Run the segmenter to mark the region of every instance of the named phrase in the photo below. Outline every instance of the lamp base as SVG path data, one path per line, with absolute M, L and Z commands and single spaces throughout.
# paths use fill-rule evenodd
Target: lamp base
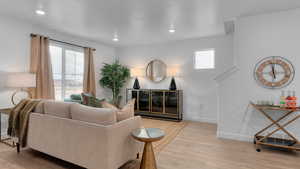
M 22 88 L 17 90 L 12 94 L 11 99 L 11 101 L 13 105 L 17 105 L 16 100 L 15 102 L 15 97 L 19 92 L 23 92 L 27 93 L 28 97 L 26 98 L 32 98 L 32 94 L 31 93 L 28 89 Z
M 173 76 L 170 84 L 169 89 L 170 90 L 176 90 L 177 89 L 176 84 L 174 77 Z
M 138 79 L 136 77 L 133 87 L 133 89 L 140 89 L 140 87 Z

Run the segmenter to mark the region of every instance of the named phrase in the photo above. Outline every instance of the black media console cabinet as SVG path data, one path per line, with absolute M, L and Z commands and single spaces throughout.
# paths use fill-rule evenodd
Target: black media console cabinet
M 170 90 L 150 89 L 127 89 L 126 92 L 126 102 L 130 99 L 135 98 L 136 99 L 135 108 L 135 115 L 140 115 L 140 116 L 156 118 L 170 120 L 180 121 L 182 120 L 183 110 L 182 106 L 183 104 L 183 91 L 181 90 Z

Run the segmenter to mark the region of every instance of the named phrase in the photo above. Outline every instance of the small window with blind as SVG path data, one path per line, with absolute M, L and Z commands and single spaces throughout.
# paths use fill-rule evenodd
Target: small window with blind
M 197 69 L 214 69 L 215 67 L 215 51 L 214 49 L 211 49 L 207 50 L 197 51 L 195 52 L 194 61 L 194 68 Z
M 84 53 L 83 48 L 57 43 L 51 42 L 49 47 L 50 51 L 52 66 L 53 75 L 55 91 L 55 96 L 56 100 L 62 100 L 70 98 L 70 95 L 75 94 L 80 94 L 83 90 L 83 86 L 84 64 Z

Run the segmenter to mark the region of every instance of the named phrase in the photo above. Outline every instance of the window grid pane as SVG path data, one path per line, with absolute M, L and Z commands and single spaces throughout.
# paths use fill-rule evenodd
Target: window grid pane
M 195 69 L 214 69 L 215 67 L 215 50 L 211 49 L 212 50 L 207 50 L 199 51 L 195 52 L 195 60 L 194 58 L 195 62 L 194 65 Z
M 52 45 L 49 47 L 50 51 L 52 67 L 53 77 L 54 81 L 55 97 L 58 100 L 62 100 L 62 49 L 61 47 L 53 46 Z
M 83 88 L 83 84 L 84 64 L 84 56 L 83 52 L 81 52 L 69 49 L 65 49 L 68 47 L 63 47 L 52 45 L 50 47 L 50 51 L 52 62 L 53 74 L 55 89 L 55 94 L 56 100 L 63 100 L 69 98 L 71 94 L 79 94 L 82 92 Z

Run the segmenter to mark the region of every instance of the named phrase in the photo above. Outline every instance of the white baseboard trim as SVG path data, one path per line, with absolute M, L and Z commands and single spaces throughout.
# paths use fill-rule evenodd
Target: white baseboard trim
M 217 132 L 217 137 L 220 138 L 235 140 L 250 142 L 253 142 L 253 136 L 244 135 L 240 134 L 233 133 L 223 132 Z
M 184 120 L 192 121 L 199 122 L 208 123 L 217 124 L 217 120 L 216 119 L 206 118 L 184 118 Z

